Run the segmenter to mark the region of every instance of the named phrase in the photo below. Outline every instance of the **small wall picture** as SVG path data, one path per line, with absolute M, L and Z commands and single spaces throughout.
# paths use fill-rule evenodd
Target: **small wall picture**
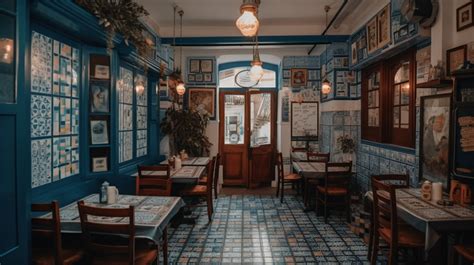
M 107 121 L 105 120 L 92 120 L 90 121 L 91 139 L 91 144 L 94 145 L 105 144 L 109 144 L 108 133 L 108 128 Z
M 191 59 L 189 62 L 189 68 L 190 66 L 189 72 L 192 73 L 200 73 L 201 69 L 200 71 L 200 60 L 196 59 Z
M 369 54 L 377 50 L 378 46 L 378 36 L 377 27 L 378 29 L 377 22 L 377 16 L 373 17 L 368 23 L 366 27 L 368 42 L 368 52 Z
M 456 16 L 456 25 L 457 31 L 461 31 L 474 25 L 473 16 L 474 2 L 470 1 L 470 2 L 458 8 L 457 7 Z
M 451 75 L 453 71 L 454 71 L 460 68 L 464 63 L 466 59 L 467 55 L 467 45 L 463 45 L 449 50 L 447 50 L 447 61 L 446 59 L 447 65 L 447 75 Z
M 100 112 L 101 113 L 108 113 L 109 111 L 109 82 L 107 81 L 91 81 L 90 84 L 90 104 L 91 112 L 96 113 Z
M 94 78 L 101 79 L 109 79 L 110 77 L 109 66 L 105 65 L 95 65 L 95 69 Z
M 212 82 L 212 74 L 210 73 L 205 73 L 204 76 L 204 80 L 202 81 L 207 82 Z
M 283 70 L 283 78 L 290 78 L 291 76 L 291 71 L 289 70 Z
M 160 78 L 159 85 L 159 94 L 160 98 L 165 98 L 169 97 L 169 92 L 168 83 L 166 79 Z
M 207 114 L 210 118 L 215 119 L 215 88 L 189 88 L 189 109 L 197 111 L 203 114 Z
M 195 74 L 188 74 L 188 81 L 191 82 L 195 82 L 196 80 Z
M 196 74 L 195 79 L 196 82 L 203 82 L 204 78 L 203 80 L 203 74 Z
M 352 65 L 353 65 L 357 64 L 358 58 L 358 53 L 357 42 L 355 42 L 351 44 L 351 49 L 352 61 L 351 59 Z
M 201 72 L 206 73 L 212 73 L 213 71 L 213 61 L 209 59 L 205 59 L 200 61 Z
M 378 48 L 381 48 L 385 46 L 391 42 L 391 26 L 390 19 L 391 15 L 390 10 L 390 5 L 388 5 L 380 11 L 377 16 L 378 28 L 377 30 L 378 34 Z
M 291 69 L 291 86 L 295 88 L 304 87 L 307 85 L 308 75 L 308 73 L 307 69 Z
M 95 157 L 93 158 L 92 159 L 92 172 L 104 172 L 108 171 L 107 162 L 107 157 Z

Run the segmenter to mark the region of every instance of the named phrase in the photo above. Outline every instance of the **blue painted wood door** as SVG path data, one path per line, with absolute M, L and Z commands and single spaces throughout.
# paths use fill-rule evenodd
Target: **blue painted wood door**
M 28 199 L 30 192 L 30 183 L 29 136 L 28 104 L 29 100 L 25 82 L 25 58 L 26 44 L 28 43 L 26 1 L 16 0 L 0 1 L 0 51 L 0 203 L 0 236 L 0 264 L 28 264 L 28 239 L 29 235 L 28 208 Z

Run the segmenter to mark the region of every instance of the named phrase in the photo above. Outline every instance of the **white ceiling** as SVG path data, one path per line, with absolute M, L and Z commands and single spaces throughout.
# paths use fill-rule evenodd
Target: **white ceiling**
M 140 3 L 149 11 L 151 19 L 158 25 L 161 37 L 173 37 L 173 3 L 175 3 L 184 10 L 183 23 L 183 37 L 210 36 L 242 36 L 235 26 L 235 21 L 240 14 L 240 6 L 243 0 L 136 0 Z M 324 6 L 330 4 L 329 21 L 342 4 L 343 0 L 262 0 L 259 10 L 259 18 L 261 26 L 260 35 L 317 35 L 321 34 L 325 27 L 325 17 Z M 332 31 L 331 34 L 335 34 L 347 31 L 347 26 L 343 24 L 337 31 Z M 177 16 L 177 34 L 179 37 L 179 16 Z

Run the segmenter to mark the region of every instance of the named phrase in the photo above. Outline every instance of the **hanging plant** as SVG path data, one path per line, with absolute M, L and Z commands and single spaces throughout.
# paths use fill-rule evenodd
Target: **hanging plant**
M 76 3 L 83 7 L 99 19 L 99 25 L 103 26 L 108 33 L 107 42 L 107 48 L 109 52 L 114 48 L 113 39 L 116 33 L 120 33 L 124 37 L 124 42 L 128 47 L 131 43 L 136 47 L 137 51 L 140 56 L 145 56 L 149 50 L 154 48 L 152 46 L 153 42 L 144 37 L 143 32 L 147 30 L 139 18 L 150 15 L 143 6 L 131 0 L 75 0 Z

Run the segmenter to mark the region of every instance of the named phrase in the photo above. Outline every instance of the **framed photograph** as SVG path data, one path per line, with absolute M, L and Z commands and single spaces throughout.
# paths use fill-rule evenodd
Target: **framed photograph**
M 403 25 L 405 26 L 400 27 L 399 34 L 400 37 L 403 37 L 408 35 L 408 25 Z
M 304 87 L 307 85 L 308 75 L 308 70 L 306 69 L 291 69 L 291 86 L 294 88 Z
M 447 50 L 447 56 L 446 60 L 447 64 L 447 68 L 446 71 L 448 76 L 449 76 L 453 73 L 452 72 L 458 69 L 463 65 L 467 58 L 467 45 L 463 45 L 449 50 Z
M 470 2 L 465 4 L 457 9 L 456 12 L 456 27 L 458 32 L 470 27 L 474 25 L 473 16 L 474 2 L 470 1 Z
M 107 161 L 107 157 L 95 157 L 93 158 L 92 159 L 92 172 L 104 172 L 108 171 Z
M 107 81 L 91 81 L 90 84 L 90 90 L 89 88 L 90 94 L 90 108 L 92 113 L 108 113 L 109 111 L 109 82 Z
M 213 71 L 213 60 L 211 59 L 202 59 L 204 60 L 200 60 L 200 68 L 202 73 L 212 73 Z
M 391 24 L 390 17 L 391 19 L 390 5 L 388 5 L 382 9 L 378 14 L 377 16 L 378 30 L 377 28 L 378 36 L 378 48 L 381 48 L 391 43 Z
M 190 59 L 189 64 L 189 69 L 190 67 L 189 72 L 192 73 L 199 73 L 201 72 L 200 65 L 200 60 L 196 59 Z
M 377 30 L 378 26 L 377 20 L 377 16 L 373 17 L 368 23 L 366 27 L 368 42 L 368 53 L 370 54 L 378 49 L 378 34 Z
M 291 76 L 291 71 L 289 70 L 283 70 L 283 78 L 290 78 Z
M 109 66 L 105 65 L 95 65 L 95 67 L 94 78 L 101 79 L 110 79 L 110 75 Z
M 188 74 L 188 81 L 191 82 L 195 82 L 196 81 L 196 77 L 195 74 Z
M 351 55 L 352 61 L 351 59 L 352 65 L 355 65 L 356 64 L 358 60 L 357 61 L 358 57 L 358 50 L 357 46 L 358 41 L 351 44 Z
M 200 112 L 202 114 L 207 114 L 211 119 L 215 119 L 215 104 L 216 88 L 189 88 L 188 100 L 189 104 L 189 109 Z
M 105 144 L 109 144 L 108 133 L 108 125 L 106 120 L 92 120 L 90 121 L 91 139 L 91 144 L 94 145 Z
M 165 98 L 169 97 L 169 89 L 167 80 L 160 78 L 159 85 L 159 93 L 160 98 Z
M 426 179 L 434 182 L 442 182 L 444 187 L 447 188 L 449 177 L 449 152 L 450 130 L 451 94 L 436 95 L 421 97 L 420 120 L 421 127 L 420 148 L 420 175 L 421 179 Z
M 203 74 L 196 74 L 195 77 L 196 80 L 194 81 L 199 82 L 203 82 Z
M 212 82 L 212 74 L 210 73 L 205 73 L 204 76 L 204 82 Z

